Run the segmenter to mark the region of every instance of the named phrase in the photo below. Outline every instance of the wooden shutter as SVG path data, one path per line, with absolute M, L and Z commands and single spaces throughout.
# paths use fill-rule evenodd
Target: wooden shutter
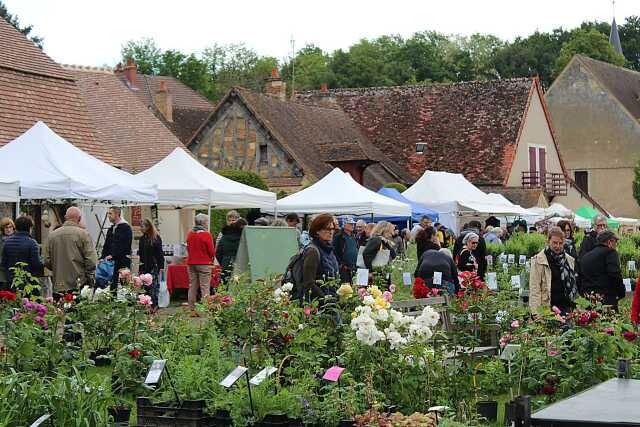
M 536 163 L 536 147 L 529 147 L 529 163 L 530 181 L 531 185 L 536 183 L 535 174 L 537 172 Z
M 546 183 L 546 149 L 543 147 L 538 148 L 539 162 L 540 183 L 544 186 Z

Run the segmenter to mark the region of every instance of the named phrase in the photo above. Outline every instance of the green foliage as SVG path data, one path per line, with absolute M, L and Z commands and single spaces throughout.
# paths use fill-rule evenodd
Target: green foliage
M 390 183 L 386 183 L 383 187 L 387 188 L 391 188 L 395 189 L 399 192 L 401 193 L 405 191 L 406 191 L 407 187 L 403 184 L 396 182 L 391 182 Z
M 158 74 L 162 57 L 162 52 L 153 39 L 149 38 L 143 38 L 138 41 L 128 40 L 121 48 L 122 63 L 125 64 L 129 58 L 133 59 L 137 66 L 138 72 L 145 74 L 153 75 Z
M 555 64 L 554 73 L 555 77 L 560 73 L 575 54 L 581 54 L 597 60 L 608 62 L 620 66 L 624 65 L 626 61 L 624 57 L 615 51 L 609 42 L 607 37 L 596 29 L 593 28 L 589 30 L 577 29 L 572 32 L 571 38 L 563 45 Z
M 294 68 L 295 70 L 295 91 L 316 90 L 324 83 L 330 87 L 334 87 L 336 83 L 335 75 L 330 68 L 330 56 L 319 48 L 311 44 L 309 44 L 297 52 L 294 60 L 286 62 L 282 68 L 282 77 L 286 80 L 292 82 Z
M 634 169 L 634 179 L 632 185 L 633 192 L 633 196 L 637 203 L 640 205 L 640 160 L 636 165 Z
M 1 0 L 0 3 L 0 17 L 4 18 L 5 20 L 21 33 L 25 36 L 29 37 L 29 39 L 41 49 L 43 48 L 43 43 L 44 39 L 42 37 L 30 35 L 33 27 L 32 25 L 21 27 L 18 16 L 16 15 L 12 15 L 7 9 L 7 8 Z
M 508 254 L 514 254 L 517 262 L 520 255 L 524 255 L 528 258 L 532 257 L 543 249 L 545 245 L 546 239 L 544 235 L 536 233 L 516 233 L 502 245 L 487 243 L 487 254 L 492 256 L 495 261 L 501 253 Z
M 623 53 L 627 61 L 627 66 L 633 70 L 640 71 L 640 16 L 628 16 L 624 25 L 619 26 L 619 32 Z

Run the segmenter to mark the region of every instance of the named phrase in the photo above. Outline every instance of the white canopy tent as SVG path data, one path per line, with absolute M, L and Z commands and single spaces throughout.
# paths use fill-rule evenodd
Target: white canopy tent
M 351 176 L 338 168 L 334 168 L 330 173 L 311 186 L 294 194 L 277 201 L 278 212 L 288 213 L 293 212 L 301 214 L 317 214 L 326 212 L 336 214 L 361 215 L 372 214 L 378 216 L 403 216 L 410 217 L 412 211 L 409 205 L 381 195 L 370 190 L 357 183 Z
M 43 123 L 39 121 L 30 129 L 13 141 L 0 148 L 0 172 L 15 177 L 20 181 L 20 198 L 25 199 L 69 199 L 84 200 L 102 203 L 126 203 L 151 204 L 157 200 L 157 191 L 154 185 L 148 184 L 126 172 L 111 166 L 86 153 L 59 136 Z
M 218 208 L 260 208 L 274 210 L 276 203 L 276 194 L 251 187 L 219 175 L 202 165 L 182 148 L 176 148 L 173 152 L 152 167 L 135 176 L 158 186 L 158 204 L 182 207 L 212 206 Z
M 19 182 L 16 178 L 12 178 L 3 174 L 0 177 L 0 202 L 10 202 L 14 203 L 19 201 Z
M 540 220 L 544 219 L 544 216 L 539 213 L 535 208 L 531 208 L 527 209 L 513 203 L 509 200 L 503 195 L 498 193 L 488 193 L 487 195 L 492 199 L 498 204 L 502 204 L 523 209 L 528 212 L 525 214 L 518 215 L 518 217 L 523 219 L 529 224 L 533 224 Z M 517 217 L 511 216 L 502 216 L 501 219 L 503 218 L 507 223 L 512 223 Z
M 460 229 L 460 218 L 464 216 L 471 217 L 495 215 L 493 216 L 524 216 L 530 214 L 527 210 L 517 205 L 501 203 L 495 198 L 489 196 L 469 182 L 463 175 L 444 172 L 426 171 L 421 178 L 402 194 L 410 200 L 420 203 L 439 212 L 441 223 L 456 231 Z

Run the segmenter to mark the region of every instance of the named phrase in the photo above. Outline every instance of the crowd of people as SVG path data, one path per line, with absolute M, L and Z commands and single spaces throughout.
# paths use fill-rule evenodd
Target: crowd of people
M 517 221 L 508 229 L 503 229 L 490 217 L 483 228 L 479 221 L 469 221 L 456 236 L 449 229 L 425 216 L 410 229 L 399 230 L 394 224 L 384 221 L 366 223 L 351 216 L 336 217 L 329 214 L 316 215 L 303 231 L 299 215 L 289 214 L 283 218 L 271 221 L 260 217 L 255 224 L 295 228 L 300 251 L 295 261 L 300 263 L 296 293 L 299 298 L 316 299 L 335 293 L 340 283 L 352 283 L 358 268 L 368 269 L 370 282 L 396 257 L 405 257 L 410 242 L 415 242 L 418 262 L 414 274 L 432 288 L 440 288 L 453 293 L 460 289 L 460 272 L 474 272 L 483 280 L 487 271 L 487 243 L 500 245 L 513 234 L 531 232 L 523 221 Z M 45 268 L 50 271 L 54 297 L 95 284 L 96 265 L 110 263 L 112 272 L 109 282 L 112 290 L 116 289 L 120 280 L 119 270 L 131 268 L 133 229 L 124 219 L 120 208 L 115 206 L 108 209 L 108 217 L 111 224 L 99 258 L 89 233 L 83 228 L 80 208 L 71 207 L 66 211 L 64 223 L 51 232 L 40 256 L 37 243 L 30 235 L 33 222 L 28 216 L 20 216 L 14 221 L 8 218 L 0 219 L 0 287 L 4 290 L 12 285 L 24 285 L 22 275 L 18 278 L 13 267 L 19 264 L 33 276 L 42 276 Z M 619 258 L 616 249 L 618 238 L 608 227 L 606 217 L 599 215 L 593 219 L 594 228 L 586 234 L 578 252 L 574 236 L 575 229 L 570 221 L 563 220 L 546 231 L 547 239 L 545 248 L 531 259 L 529 283 L 529 305 L 533 309 L 543 306 L 556 307 L 563 312 L 571 311 L 578 295 L 597 294 L 605 304 L 617 308 L 618 302 L 625 294 Z M 226 223 L 214 240 L 209 228 L 209 217 L 204 214 L 196 214 L 193 228 L 187 236 L 187 265 L 189 278 L 188 305 L 195 317 L 196 301 L 209 295 L 213 264 L 220 265 L 221 280 L 227 280 L 232 273 L 246 220 L 233 210 L 226 214 Z M 159 277 L 165 266 L 162 239 L 152 221 L 144 218 L 138 245 L 139 273 L 151 275 L 153 279 L 147 290 L 152 300 L 152 311 L 158 310 Z M 390 285 L 389 273 L 381 281 Z

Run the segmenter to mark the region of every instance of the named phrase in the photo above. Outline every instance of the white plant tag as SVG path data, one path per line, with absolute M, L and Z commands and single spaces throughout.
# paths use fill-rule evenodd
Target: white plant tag
M 274 367 L 265 367 L 265 368 L 252 378 L 249 380 L 250 384 L 254 385 L 258 385 L 262 382 L 269 376 L 278 370 Z
M 636 271 L 636 264 L 635 260 L 631 260 L 629 261 L 628 262 L 628 270 L 631 271 Z
M 411 273 L 407 272 L 403 272 L 402 276 L 403 278 L 403 284 L 406 286 L 412 286 Z
M 359 268 L 357 269 L 356 282 L 357 286 L 365 287 L 368 286 L 368 278 L 369 270 L 367 269 L 363 269 Z
M 519 258 L 519 264 L 521 265 L 525 265 L 525 264 L 527 260 L 526 256 L 524 255 L 520 255 Z
M 504 273 L 505 272 L 507 272 L 509 268 L 509 265 L 507 263 L 503 263 L 502 265 Z
M 630 278 L 624 278 L 623 281 L 625 288 L 626 292 L 632 292 L 632 291 L 631 287 L 632 283 Z
M 487 283 L 488 289 L 492 290 L 496 290 L 498 289 L 497 284 L 497 273 L 493 272 L 489 272 L 488 274 L 487 272 Z
M 510 264 L 514 264 L 515 262 L 515 254 L 508 254 L 508 263 Z
M 442 283 L 442 272 L 436 271 L 434 271 L 433 282 L 434 285 L 441 285 Z
M 493 264 L 493 257 L 491 255 L 487 255 L 486 258 L 487 264 L 490 266 L 494 265 Z
M 230 388 L 247 370 L 248 368 L 241 366 L 237 366 L 232 372 L 219 383 L 222 386 L 226 388 Z
M 511 285 L 515 287 L 520 287 L 520 276 L 518 275 L 514 275 L 512 276 L 511 277 Z

